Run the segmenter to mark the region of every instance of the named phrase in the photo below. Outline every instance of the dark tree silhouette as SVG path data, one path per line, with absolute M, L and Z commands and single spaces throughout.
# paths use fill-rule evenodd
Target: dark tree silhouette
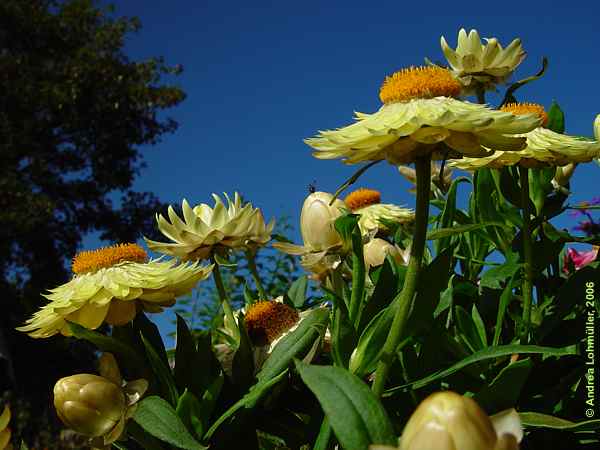
M 140 148 L 158 142 L 161 136 L 176 130 L 176 123 L 160 114 L 161 110 L 175 106 L 185 98 L 182 89 L 165 83 L 164 76 L 179 74 L 180 67 L 168 67 L 161 58 L 133 62 L 123 52 L 124 38 L 141 27 L 137 18 L 117 18 L 111 8 L 104 8 L 91 0 L 1 0 L 0 8 L 0 287 L 2 306 L 0 317 L 0 391 L 11 390 L 13 398 L 25 398 L 32 407 L 47 411 L 51 403 L 50 389 L 57 378 L 90 368 L 93 363 L 93 353 L 72 340 L 59 337 L 39 342 L 13 330 L 44 303 L 42 292 L 66 281 L 70 276 L 68 260 L 73 257 L 86 233 L 97 232 L 101 238 L 111 241 L 134 241 L 143 234 L 153 235 L 153 214 L 162 206 L 154 194 L 131 191 L 132 181 L 144 166 Z M 23 431 L 30 436 L 34 433 L 38 409 Z M 37 448 L 54 444 L 32 442 Z

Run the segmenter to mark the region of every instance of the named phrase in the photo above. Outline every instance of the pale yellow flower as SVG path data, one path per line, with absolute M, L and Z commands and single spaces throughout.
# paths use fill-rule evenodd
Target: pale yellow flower
M 119 369 L 113 356 L 105 353 L 100 360 L 101 376 L 90 374 L 79 374 L 63 378 L 57 381 L 54 387 L 54 405 L 59 418 L 70 428 L 77 432 L 93 438 L 101 438 L 99 444 L 108 445 L 117 440 L 121 435 L 125 428 L 126 421 L 133 416 L 138 402 L 148 388 L 148 381 L 141 379 L 126 383 L 122 380 Z
M 11 434 L 11 430 L 8 425 L 11 419 L 11 411 L 8 405 L 5 405 L 2 413 L 0 416 L 0 450 L 12 450 L 13 448 L 12 444 L 10 444 Z
M 346 204 L 354 214 L 359 214 L 360 216 L 358 224 L 362 234 L 365 236 L 381 231 L 385 232 L 389 230 L 383 221 L 393 222 L 401 224 L 406 224 L 414 221 L 414 210 L 391 204 L 381 204 L 381 195 L 377 190 L 364 189 L 358 189 L 349 194 L 344 200 Z
M 337 199 L 330 205 L 334 195 L 324 192 L 315 192 L 308 195 L 303 204 L 300 221 L 301 225 L 301 233 L 303 240 L 303 246 L 280 242 L 273 243 L 273 247 L 285 253 L 301 256 L 301 265 L 307 270 L 317 275 L 321 275 L 334 268 L 342 261 L 336 252 L 342 245 L 342 240 L 334 226 L 335 220 L 347 212 L 348 208 L 342 200 Z
M 201 204 L 191 208 L 187 201 L 183 200 L 182 205 L 183 221 L 175 212 L 171 205 L 168 210 L 168 220 L 158 213 L 157 218 L 159 230 L 168 238 L 174 242 L 167 243 L 157 242 L 146 238 L 146 242 L 151 250 L 180 258 L 184 260 L 198 260 L 209 258 L 215 248 L 233 249 L 238 248 L 246 248 L 253 249 L 265 245 L 270 239 L 274 224 L 273 220 L 266 225 L 262 212 L 248 203 L 243 204 L 240 195 L 236 192 L 232 201 L 226 193 L 227 207 L 218 195 L 213 194 L 215 204 L 213 208 L 206 204 Z
M 375 114 L 357 113 L 357 123 L 335 130 L 321 131 L 318 136 L 304 141 L 315 150 L 313 155 L 320 159 L 342 159 L 349 164 L 385 159 L 393 165 L 413 163 L 417 157 L 431 154 L 434 159 L 456 158 L 464 155 L 476 157 L 485 156 L 496 150 L 513 151 L 523 149 L 526 139 L 512 135 L 528 132 L 541 123 L 536 115 L 516 115 L 491 109 L 486 106 L 457 100 L 453 98 L 459 95 L 461 87 L 448 70 L 435 67 L 413 68 L 402 70 L 385 79 L 379 95 L 384 104 Z
M 467 34 L 466 29 L 460 29 L 458 36 L 458 44 L 455 50 L 451 49 L 443 35 L 440 39 L 442 50 L 451 68 L 453 75 L 469 90 L 478 84 L 487 90 L 493 90 L 497 84 L 504 83 L 526 56 L 525 52 L 522 47 L 520 39 L 514 39 L 504 50 L 496 38 L 485 38 L 486 44 L 482 43 L 477 30 L 472 30 Z
M 402 250 L 396 245 L 394 245 L 383 239 L 379 238 L 373 238 L 363 246 L 363 250 L 365 263 L 368 267 L 377 267 L 383 264 L 387 255 L 389 255 L 399 264 L 404 265 L 408 265 L 410 254 L 410 249 Z
M 257 302 L 234 312 L 234 318 L 238 321 L 241 314 L 244 314 L 244 324 L 252 344 L 255 372 L 258 372 L 277 344 L 287 335 L 295 330 L 300 324 L 313 310 L 299 311 L 284 303 L 283 295 L 271 300 Z M 236 349 L 227 344 L 218 344 L 217 355 L 226 373 L 230 373 L 232 369 L 233 357 Z M 230 323 L 224 315 L 224 333 L 233 337 L 235 324 Z M 315 354 L 309 354 L 310 360 Z
M 448 391 L 434 393 L 421 402 L 405 426 L 400 441 L 399 450 L 518 450 L 523 434 L 522 426 L 518 413 L 513 409 L 507 410 L 490 417 L 485 413 L 473 399 Z M 372 445 L 369 450 L 391 450 L 395 447 Z
M 125 244 L 80 253 L 74 258 L 72 268 L 74 275 L 70 281 L 50 291 L 44 295 L 50 302 L 44 306 L 27 321 L 25 326 L 17 328 L 36 338 L 44 338 L 59 333 L 70 335 L 67 321 L 74 322 L 91 329 L 96 329 L 105 321 L 112 325 L 122 325 L 133 319 L 138 311 L 159 312 L 165 306 L 173 306 L 177 297 L 190 293 L 199 281 L 208 278 L 213 266 L 202 267 L 198 264 L 178 264 L 174 261 L 151 260 L 147 262 L 146 252 L 136 244 Z
M 539 127 L 523 135 L 526 139 L 527 144 L 525 149 L 520 152 L 503 152 L 499 151 L 490 156 L 482 158 L 465 158 L 449 162 L 451 167 L 467 170 L 476 170 L 483 167 L 496 168 L 518 164 L 525 167 L 566 166 L 572 163 L 588 162 L 600 156 L 600 140 L 590 140 L 558 133 L 542 127 Z M 545 111 L 543 115 L 539 111 L 544 109 L 539 105 L 531 104 L 509 104 L 502 108 L 520 114 L 535 112 L 545 118 Z

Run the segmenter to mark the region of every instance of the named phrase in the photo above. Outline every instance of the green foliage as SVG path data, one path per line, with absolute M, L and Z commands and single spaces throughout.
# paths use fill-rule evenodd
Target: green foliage
M 95 357 L 87 343 L 55 339 L 52 343 L 35 341 L 13 330 L 43 304 L 41 293 L 66 281 L 70 276 L 68 263 L 80 246 L 85 235 L 92 232 L 109 241 L 134 242 L 144 234 L 150 236 L 155 233 L 153 215 L 163 205 L 152 193 L 132 191 L 132 184 L 144 165 L 141 149 L 150 144 L 156 144 L 164 134 L 173 132 L 178 124 L 161 113 L 184 100 L 184 92 L 164 79 L 180 72 L 180 67 L 170 67 L 159 57 L 138 61 L 131 60 L 123 51 L 124 41 L 141 27 L 137 18 L 118 18 L 112 10 L 100 7 L 93 0 L 5 0 L 0 3 L 0 130 L 0 252 L 0 281 L 5 309 L 0 318 L 0 346 L 8 349 L 2 353 L 10 359 L 6 369 L 0 366 L 0 391 L 17 389 L 28 396 L 36 417 L 46 416 L 48 429 L 58 433 L 54 417 L 49 410 L 52 384 L 59 378 L 75 372 L 92 372 Z M 63 445 L 58 439 L 41 433 L 37 419 L 33 419 L 16 435 L 23 436 L 32 448 L 57 448 Z M 36 361 L 37 370 L 31 371 L 31 361 Z

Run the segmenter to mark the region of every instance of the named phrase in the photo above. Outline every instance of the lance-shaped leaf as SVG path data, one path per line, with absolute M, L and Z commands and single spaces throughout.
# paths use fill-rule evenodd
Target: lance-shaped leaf
M 342 448 L 351 449 L 366 449 L 372 444 L 394 444 L 396 440 L 392 426 L 385 410 L 377 398 L 363 381 L 346 370 L 341 368 L 330 366 L 313 366 L 297 361 L 296 367 L 303 381 L 318 399 Z

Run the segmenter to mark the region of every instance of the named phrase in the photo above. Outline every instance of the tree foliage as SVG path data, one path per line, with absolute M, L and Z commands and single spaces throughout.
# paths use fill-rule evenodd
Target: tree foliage
M 20 392 L 26 392 L 41 404 L 47 404 L 48 382 L 73 371 L 74 365 L 91 364 L 92 354 L 77 363 L 74 355 L 82 350 L 63 339 L 55 339 L 52 348 L 39 349 L 38 344 L 14 331 L 44 300 L 39 294 L 67 280 L 70 275 L 67 261 L 74 255 L 86 233 L 98 233 L 101 239 L 113 241 L 134 241 L 144 234 L 153 235 L 152 217 L 161 204 L 152 193 L 132 191 L 132 183 L 143 167 L 142 146 L 158 143 L 162 135 L 175 131 L 177 123 L 160 112 L 179 104 L 185 96 L 181 89 L 162 80 L 166 76 L 179 74 L 181 67 L 168 67 L 160 57 L 134 62 L 123 51 L 125 39 L 141 27 L 137 18 L 116 18 L 112 10 L 89 0 L 3 0 L 0 4 L 0 192 L 0 279 L 4 308 L 0 318 L 0 390 L 14 387 L 17 373 Z M 36 371 L 31 370 L 31 361 L 36 361 Z

